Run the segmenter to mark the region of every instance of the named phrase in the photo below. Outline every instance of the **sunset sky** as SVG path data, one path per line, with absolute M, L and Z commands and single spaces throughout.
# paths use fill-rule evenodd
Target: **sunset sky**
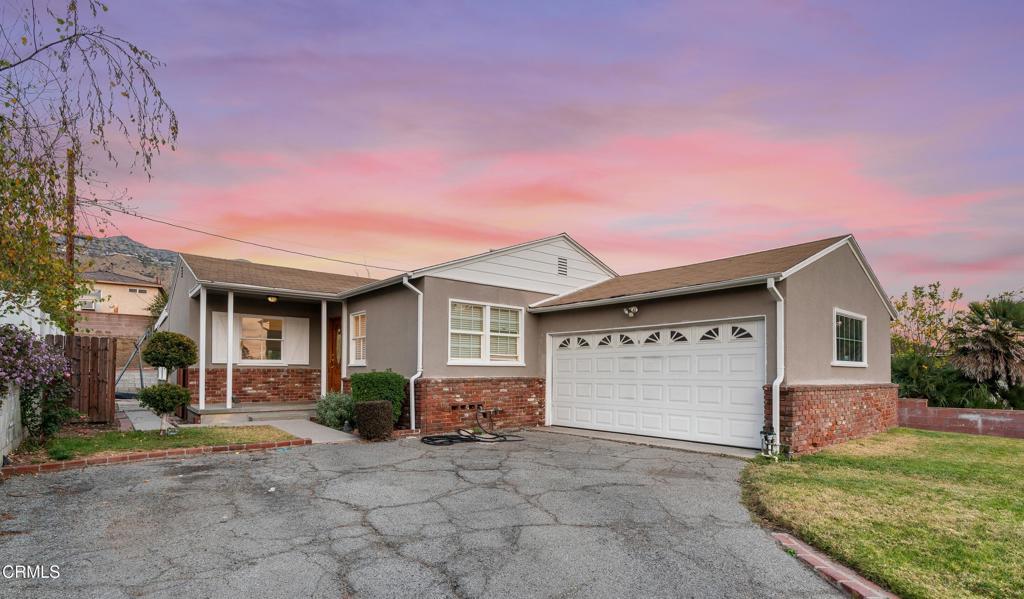
M 127 187 L 138 212 L 215 232 L 306 252 L 409 269 L 566 230 L 622 274 L 682 264 L 850 232 L 855 233 L 890 295 L 933 280 L 964 287 L 972 298 L 1024 285 L 1024 4 L 1020 2 L 546 2 L 299 2 L 111 0 L 105 26 L 152 51 L 166 63 L 157 79 L 182 122 L 178 150 L 158 157 L 153 179 L 117 175 L 113 186 Z M 239 245 L 123 216 L 115 219 L 120 231 L 150 246 L 346 273 L 361 269 Z

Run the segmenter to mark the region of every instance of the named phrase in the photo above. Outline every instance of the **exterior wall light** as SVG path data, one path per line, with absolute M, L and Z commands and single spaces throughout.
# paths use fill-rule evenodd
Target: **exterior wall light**
M 267 296 L 267 301 L 270 303 L 275 303 L 278 301 L 278 297 L 276 296 L 274 296 L 270 295 L 272 296 Z
M 630 306 L 623 309 L 624 314 L 628 317 L 633 318 L 638 312 L 638 306 Z

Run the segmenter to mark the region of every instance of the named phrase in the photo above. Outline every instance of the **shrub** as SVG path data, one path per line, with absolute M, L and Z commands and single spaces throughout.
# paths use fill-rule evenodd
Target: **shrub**
M 49 385 L 58 379 L 70 376 L 69 364 L 60 350 L 48 344 L 42 339 L 28 331 L 11 325 L 2 325 L 0 329 L 0 371 L 0 391 L 6 384 L 12 384 L 24 389 L 32 390 L 37 387 Z
M 401 375 L 390 371 L 382 372 L 356 373 L 351 376 L 352 396 L 356 404 L 372 401 L 386 401 L 391 404 L 393 413 L 393 423 L 397 422 L 401 415 L 406 396 L 407 379 Z M 356 413 L 356 420 L 360 421 Z
M 48 437 L 54 434 L 66 423 L 80 416 L 78 412 L 70 407 L 69 402 L 72 390 L 69 378 L 62 377 L 47 385 L 38 385 L 27 389 L 23 389 L 20 396 L 22 423 L 31 437 L 36 439 L 41 443 Z
M 354 425 L 353 399 L 352 395 L 338 392 L 330 392 L 318 400 L 316 408 L 317 418 L 320 424 L 337 429 L 342 429 L 346 420 Z
M 383 440 L 389 438 L 393 429 L 392 410 L 392 405 L 389 401 L 378 400 L 359 402 L 355 403 L 354 408 L 356 419 L 359 423 L 359 432 L 362 437 L 368 440 Z
M 166 416 L 179 408 L 188 404 L 190 400 L 190 392 L 184 387 L 173 384 L 161 383 L 141 390 L 138 397 L 140 405 L 149 409 L 161 417 L 161 434 L 163 434 L 166 422 Z
M 986 408 L 998 407 L 995 400 L 989 393 L 985 386 L 970 380 L 943 358 L 907 352 L 892 356 L 892 380 L 899 385 L 899 396 L 905 397 L 927 398 L 932 405 L 940 407 L 963 407 Z
M 142 357 L 145 362 L 154 366 L 166 368 L 169 370 L 187 367 L 197 362 L 198 354 L 196 343 L 191 339 L 183 334 L 165 331 L 153 333 L 142 352 Z

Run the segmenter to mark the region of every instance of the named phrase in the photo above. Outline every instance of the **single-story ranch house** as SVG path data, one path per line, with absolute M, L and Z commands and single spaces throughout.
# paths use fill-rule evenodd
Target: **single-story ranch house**
M 895 312 L 853 236 L 847 235 L 696 264 L 620 276 L 565 233 L 377 280 L 182 254 L 161 328 L 191 335 L 201 347 L 198 365 L 179 375 L 193 392 L 192 417 L 228 411 L 257 402 L 310 402 L 326 390 L 344 389 L 351 373 L 390 369 L 411 379 L 405 424 L 428 434 L 472 425 L 476 406 L 499 411 L 493 423 L 499 427 L 556 425 L 754 448 L 763 446 L 763 430 L 780 432 L 773 444 L 796 454 L 895 426 L 897 387 L 891 384 L 889 324 Z

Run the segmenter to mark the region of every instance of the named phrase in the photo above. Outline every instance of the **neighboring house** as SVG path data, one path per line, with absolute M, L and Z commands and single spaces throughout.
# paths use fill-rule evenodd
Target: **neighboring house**
M 200 412 L 207 402 L 308 401 L 327 389 L 343 388 L 351 373 L 390 369 L 411 378 L 413 426 L 428 434 L 472 424 L 476 406 L 498 411 L 493 422 L 502 427 L 549 424 L 747 447 L 760 447 L 763 429 L 781 430 L 781 445 L 798 453 L 896 425 L 896 387 L 889 382 L 889 323 L 895 312 L 853 237 L 848 235 L 704 263 L 620 276 L 567 235 L 562 234 L 405 273 L 380 281 L 185 255 L 181 259 L 165 325 L 201 340 L 205 353 L 188 377 Z M 226 361 L 233 362 L 231 394 L 225 388 Z
M 89 283 L 91 291 L 80 299 L 75 322 L 76 331 L 83 334 L 117 338 L 117 364 L 120 369 L 132 355 L 135 343 L 146 331 L 153 322 L 148 307 L 155 298 L 164 292 L 159 282 L 152 280 L 105 271 L 82 272 L 82 278 Z M 137 377 L 124 378 L 125 384 L 134 381 L 133 385 L 137 386 Z

